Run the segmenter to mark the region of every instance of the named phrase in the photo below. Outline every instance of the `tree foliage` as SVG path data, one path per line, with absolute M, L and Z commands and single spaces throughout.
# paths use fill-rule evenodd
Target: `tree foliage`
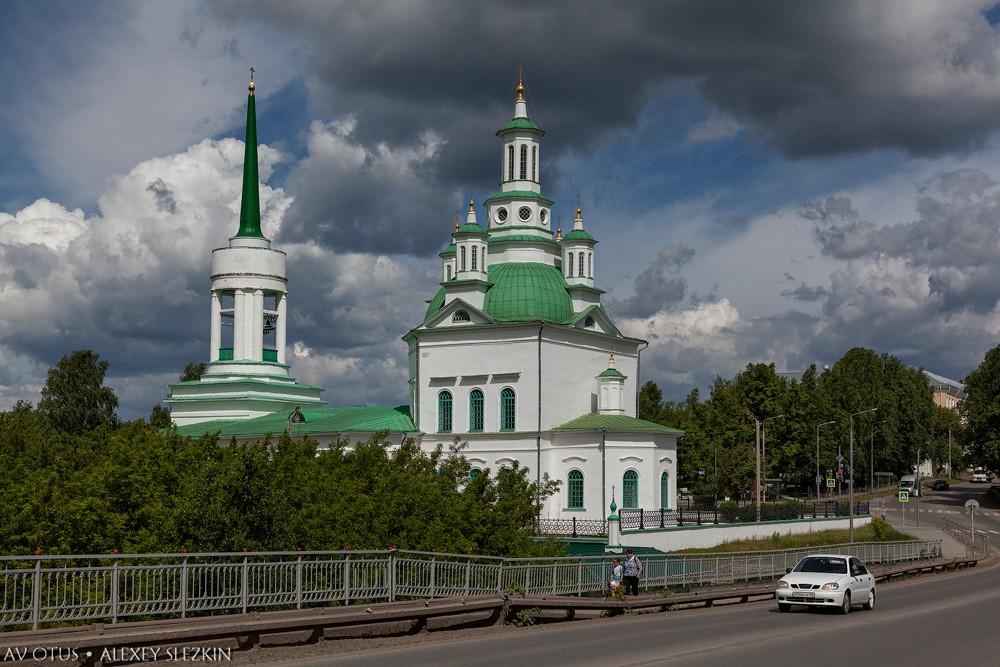
M 812 366 L 798 378 L 784 377 L 775 371 L 773 364 L 750 364 L 731 379 L 717 377 L 704 402 L 696 390 L 683 402 L 655 405 L 660 390 L 650 383 L 643 387 L 638 402 L 648 419 L 684 430 L 678 453 L 678 475 L 699 499 L 751 498 L 756 470 L 757 424 L 760 428 L 763 478 L 781 479 L 784 486 L 813 491 L 817 464 L 823 477 L 841 468 L 847 471 L 852 433 L 854 446 L 854 473 L 857 485 L 866 486 L 876 471 L 898 475 L 910 473 L 919 453 L 940 461 L 941 448 L 932 446 L 948 428 L 933 403 L 931 386 L 921 370 L 908 367 L 894 357 L 855 347 L 822 373 Z M 953 429 L 961 428 L 954 419 L 949 423 Z
M 63 357 L 54 367 L 50 368 L 45 385 L 42 390 L 38 410 L 54 428 L 64 433 L 79 434 L 104 426 L 116 426 L 118 398 L 111 389 L 103 385 L 108 363 L 100 359 L 98 354 L 90 350 L 77 350 Z
M 966 432 L 965 437 L 973 462 L 987 467 L 993 470 L 1000 470 L 1000 345 L 988 351 L 980 365 L 965 377 L 965 386 L 966 398 L 960 405 L 960 414 L 966 421 Z

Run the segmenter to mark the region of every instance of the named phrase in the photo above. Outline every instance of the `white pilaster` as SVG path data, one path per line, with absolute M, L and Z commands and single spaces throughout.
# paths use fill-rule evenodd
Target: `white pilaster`
M 219 357 L 219 350 L 221 346 L 221 297 L 217 290 L 211 290 L 211 321 L 210 350 L 209 361 L 217 361 Z
M 278 296 L 277 311 L 276 335 L 275 337 L 277 353 L 277 360 L 279 364 L 286 364 L 286 331 L 287 309 L 287 293 L 282 293 Z
M 263 332 L 264 320 L 263 316 L 264 304 L 264 296 L 262 290 L 258 289 L 253 291 L 252 298 L 253 313 L 252 318 L 251 338 L 252 342 L 251 359 L 258 361 L 262 360 L 263 356 Z
M 236 289 L 234 292 L 233 315 L 233 360 L 241 360 L 246 358 L 246 321 L 248 316 L 246 300 L 246 296 L 243 289 Z

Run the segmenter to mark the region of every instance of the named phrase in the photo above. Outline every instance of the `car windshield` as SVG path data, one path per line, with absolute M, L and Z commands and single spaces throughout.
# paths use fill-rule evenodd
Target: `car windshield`
M 793 572 L 816 573 L 843 574 L 847 574 L 847 562 L 844 558 L 810 557 L 802 560 L 793 568 Z

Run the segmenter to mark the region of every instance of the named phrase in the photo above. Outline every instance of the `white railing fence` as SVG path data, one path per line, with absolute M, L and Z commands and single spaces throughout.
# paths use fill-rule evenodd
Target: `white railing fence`
M 2 593 L 0 628 L 37 627 L 57 623 L 92 621 L 116 622 L 168 616 L 176 617 L 322 605 L 504 593 L 541 594 L 583 594 L 603 591 L 610 577 L 612 555 L 547 558 L 507 558 L 392 550 L 366 551 L 173 554 L 0 557 L 0 589 Z M 645 555 L 641 587 L 651 589 L 769 579 L 782 574 L 812 548 L 735 554 Z M 940 540 L 927 541 L 843 544 L 823 547 L 824 551 L 855 555 L 870 563 L 889 563 L 938 557 L 941 551 Z

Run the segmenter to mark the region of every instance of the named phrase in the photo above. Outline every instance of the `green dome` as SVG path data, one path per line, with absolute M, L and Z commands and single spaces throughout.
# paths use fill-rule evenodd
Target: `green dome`
M 488 231 L 477 223 L 467 223 L 459 228 L 455 232 L 456 235 L 461 234 L 469 234 L 467 233 L 487 235 Z
M 563 237 L 564 241 L 582 240 L 596 243 L 594 237 L 584 230 L 572 230 Z
M 559 270 L 552 266 L 538 263 L 516 263 L 512 262 L 490 266 L 488 270 L 488 281 L 493 285 L 486 294 L 484 310 L 495 319 L 502 322 L 545 321 L 564 323 L 570 320 L 574 314 L 572 300 L 567 291 L 567 285 Z

